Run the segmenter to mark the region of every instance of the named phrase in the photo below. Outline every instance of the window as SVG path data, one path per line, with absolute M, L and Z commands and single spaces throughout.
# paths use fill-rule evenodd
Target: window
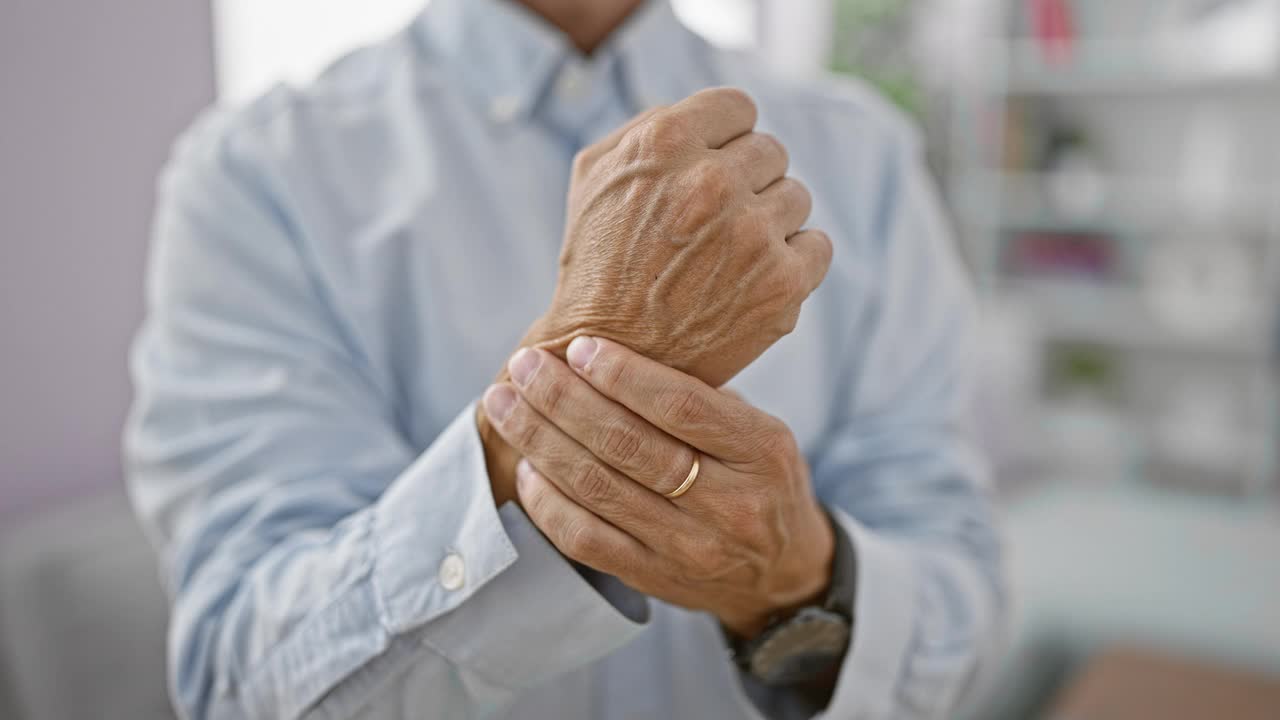
M 421 0 L 213 0 L 217 76 L 219 96 L 225 103 L 239 103 L 257 96 L 279 82 L 307 82 L 332 61 L 351 49 L 373 42 L 394 32 L 408 23 L 425 4 Z
M 305 83 L 332 61 L 352 49 L 379 40 L 406 25 L 426 4 L 424 0 L 213 0 L 218 91 L 223 102 L 234 104 L 249 100 L 279 82 Z M 674 7 L 683 22 L 717 44 L 738 47 L 752 45 L 756 34 L 756 0 L 675 0 Z

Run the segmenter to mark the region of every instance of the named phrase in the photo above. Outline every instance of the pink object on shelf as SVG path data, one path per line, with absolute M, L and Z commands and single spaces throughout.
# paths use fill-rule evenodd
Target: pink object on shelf
M 1006 269 L 1018 275 L 1036 277 L 1072 277 L 1084 279 L 1109 279 L 1117 270 L 1115 240 L 1108 235 L 1090 232 L 1089 231 L 1023 231 L 1011 234 L 1003 258 Z
M 1046 63 L 1059 66 L 1070 59 L 1075 39 L 1075 28 L 1072 8 L 1070 0 L 1029 0 L 1029 11 L 1032 33 L 1039 45 Z

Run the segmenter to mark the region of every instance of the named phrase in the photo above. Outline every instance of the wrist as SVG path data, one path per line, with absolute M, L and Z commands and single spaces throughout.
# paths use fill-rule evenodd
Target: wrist
M 520 454 L 503 439 L 486 415 L 482 404 L 476 404 L 475 425 L 484 450 L 485 461 L 495 505 L 500 506 L 508 501 L 518 501 L 515 485 L 516 466 L 521 458 Z M 563 359 L 569 344 L 577 333 L 557 330 L 558 324 L 552 321 L 555 316 L 554 311 L 550 311 L 534 321 L 517 347 L 536 347 L 545 349 Z M 510 378 L 505 363 L 494 379 L 494 383 L 508 382 Z
M 495 505 L 499 507 L 509 501 L 518 501 L 515 485 L 516 469 L 520 456 L 498 433 L 484 411 L 482 405 L 477 404 L 475 419 L 476 428 L 483 448 L 486 468 Z
M 791 617 L 803 608 L 824 605 L 831 588 L 836 541 L 830 518 L 818 507 L 811 523 L 813 530 L 776 569 L 773 580 L 767 586 L 777 589 L 768 595 L 760 606 L 746 613 L 728 612 L 720 617 L 721 624 L 734 635 L 745 640 L 753 639 L 771 625 Z

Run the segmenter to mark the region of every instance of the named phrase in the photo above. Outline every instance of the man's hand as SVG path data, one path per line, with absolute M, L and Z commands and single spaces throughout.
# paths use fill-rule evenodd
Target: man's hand
M 520 345 L 547 349 L 561 357 L 573 337 L 588 335 L 613 339 L 656 361 L 719 387 L 795 327 L 802 303 L 823 279 L 831 260 L 831 242 L 820 230 L 801 230 L 811 210 L 811 195 L 801 182 L 787 176 L 788 156 L 782 145 L 770 135 L 753 132 L 757 114 L 754 103 L 742 91 L 724 88 L 702 91 L 670 107 L 649 111 L 577 155 L 574 163 L 558 283 L 548 310 L 533 325 Z M 510 499 L 514 454 L 495 437 L 482 414 L 477 416 L 497 503 Z
M 760 631 L 771 616 L 818 601 L 829 585 L 834 543 L 833 530 L 810 488 L 808 469 L 786 425 L 735 396 L 607 340 L 580 337 L 567 349 L 568 365 L 543 349 L 522 349 L 508 363 L 513 384 L 499 383 L 488 390 L 483 403 L 498 432 L 525 457 L 518 473 L 518 494 L 529 517 L 565 556 L 614 576 L 639 591 L 683 607 L 712 611 L 730 631 L 749 638 Z M 689 492 L 673 500 L 663 497 L 682 484 L 697 453 L 702 467 Z
M 741 91 L 723 88 L 700 92 L 671 107 L 651 112 L 576 157 L 568 200 L 568 218 L 555 297 L 535 330 L 543 336 L 536 345 L 561 353 L 574 336 L 587 335 L 611 338 L 658 362 L 678 369 L 719 387 L 793 328 L 803 300 L 820 284 L 831 259 L 830 241 L 818 231 L 800 232 L 812 206 L 809 193 L 802 183 L 786 176 L 788 156 L 780 141 L 754 131 L 756 105 Z

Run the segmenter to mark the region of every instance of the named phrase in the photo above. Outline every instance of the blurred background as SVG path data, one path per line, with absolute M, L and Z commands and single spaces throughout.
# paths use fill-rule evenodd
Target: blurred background
M 1007 661 L 980 686 L 968 715 L 975 718 L 1280 718 L 1280 473 L 1277 469 L 1280 331 L 1280 0 L 677 0 L 681 20 L 719 45 L 759 51 L 783 72 L 803 74 L 827 69 L 867 78 L 919 122 L 983 303 L 985 321 L 979 410 L 1010 540 L 1010 573 L 1018 603 L 1009 625 Z M 217 0 L 205 2 L 3 0 L 0 17 L 0 718 L 170 718 L 163 679 L 164 604 L 151 556 L 122 495 L 118 435 L 129 398 L 125 351 L 141 315 L 142 278 L 155 178 L 175 135 L 207 104 L 240 104 L 278 82 L 302 82 L 347 50 L 392 33 L 421 9 L 424 0 Z

